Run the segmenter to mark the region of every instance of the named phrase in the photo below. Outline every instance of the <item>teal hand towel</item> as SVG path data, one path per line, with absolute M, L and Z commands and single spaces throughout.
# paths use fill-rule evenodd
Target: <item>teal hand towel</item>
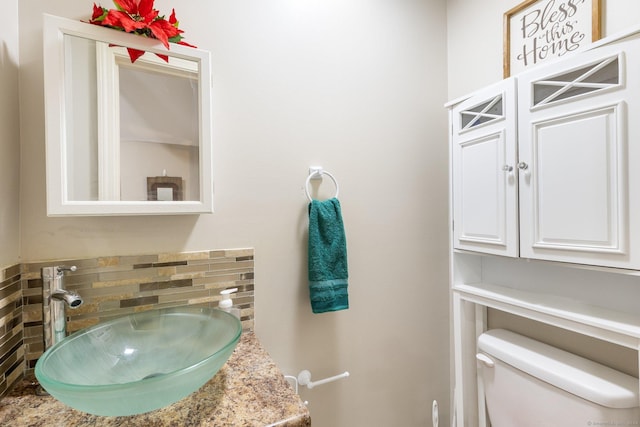
M 347 288 L 348 284 L 348 273 L 346 241 L 340 203 L 336 197 L 325 201 L 312 200 L 309 206 L 308 268 L 308 274 L 311 306 L 314 313 L 319 313 L 349 309 Z

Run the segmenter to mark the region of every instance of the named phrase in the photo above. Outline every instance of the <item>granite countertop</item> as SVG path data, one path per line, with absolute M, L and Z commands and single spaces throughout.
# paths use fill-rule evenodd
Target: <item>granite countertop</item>
M 165 426 L 198 427 L 220 427 L 224 426 L 241 427 L 266 426 L 303 427 L 312 425 L 308 409 L 284 378 L 282 374 L 258 340 L 254 333 L 245 331 L 231 357 L 215 376 L 201 388 L 189 396 L 167 407 L 144 414 L 124 417 L 104 417 L 87 414 L 73 409 L 49 396 L 35 396 L 37 385 L 33 379 L 20 382 L 9 394 L 0 401 L 0 425 L 57 427 L 132 426 L 159 427 Z

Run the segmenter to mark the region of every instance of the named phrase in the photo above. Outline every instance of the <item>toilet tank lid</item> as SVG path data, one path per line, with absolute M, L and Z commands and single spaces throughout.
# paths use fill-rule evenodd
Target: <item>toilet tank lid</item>
M 561 389 L 585 399 L 609 408 L 631 408 L 639 406 L 638 389 L 638 379 L 593 361 L 509 331 L 500 329 L 494 329 L 482 334 L 478 339 L 478 349 L 526 373 Z

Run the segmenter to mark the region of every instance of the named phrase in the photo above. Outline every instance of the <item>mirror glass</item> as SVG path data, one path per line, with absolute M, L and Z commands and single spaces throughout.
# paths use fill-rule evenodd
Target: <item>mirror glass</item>
M 176 45 L 167 50 L 158 42 L 106 28 L 45 15 L 45 100 L 47 116 L 47 192 L 49 215 L 101 215 L 203 213 L 212 211 L 209 53 L 202 50 Z M 127 48 L 146 51 L 132 63 Z M 46 47 L 47 32 L 55 41 Z

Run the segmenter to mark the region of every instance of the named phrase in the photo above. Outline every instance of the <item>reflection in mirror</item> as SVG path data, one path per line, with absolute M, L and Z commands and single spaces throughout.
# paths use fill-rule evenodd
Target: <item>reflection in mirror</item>
M 199 196 L 198 122 L 197 124 L 198 101 L 197 74 L 187 71 L 183 73 L 169 73 L 157 67 L 142 67 L 146 58 L 140 58 L 135 64 L 131 64 L 126 56 L 119 67 L 120 93 L 120 160 L 121 182 L 120 200 L 163 200 L 150 198 L 147 192 L 147 177 L 163 175 L 167 172 L 177 177 L 182 177 L 182 195 L 178 198 L 172 198 L 167 200 L 197 200 Z M 141 165 L 136 159 L 148 159 Z M 150 58 L 159 58 L 145 55 Z
M 93 214 L 199 213 L 211 212 L 210 127 L 210 106 L 208 82 L 209 56 L 198 49 L 176 46 L 169 52 L 161 46 L 146 47 L 136 43 L 139 37 L 61 18 L 45 16 L 56 21 L 57 29 L 62 35 L 62 59 L 58 58 L 63 88 L 58 89 L 62 100 L 59 113 L 60 125 L 58 136 L 53 131 L 56 126 L 47 127 L 48 201 L 49 214 Z M 135 63 L 131 62 L 126 49 L 123 45 L 146 51 Z M 45 82 L 52 60 L 45 49 Z M 47 116 L 52 115 L 51 96 L 46 96 Z M 55 181 L 59 175 L 62 188 L 56 192 Z M 61 168 L 59 174 L 49 172 L 57 167 Z M 66 30 L 61 28 L 60 23 L 73 28 Z M 50 95 L 50 87 L 45 83 L 46 93 Z M 59 136 L 58 144 L 49 144 Z M 106 39 L 113 34 L 118 40 Z M 163 54 L 165 60 L 153 54 Z M 124 35 L 128 43 L 121 42 Z
M 65 87 L 68 88 L 65 98 L 66 109 L 65 114 L 66 141 L 67 187 L 67 196 L 69 200 L 99 200 L 98 193 L 98 159 L 97 82 L 95 61 L 96 53 L 94 41 L 78 37 L 64 36 L 65 59 L 64 70 Z
M 182 200 L 199 200 L 198 174 L 198 98 L 197 63 L 169 57 L 169 64 L 154 55 L 145 55 L 132 64 L 125 49 L 80 37 L 65 35 L 65 69 L 70 71 L 65 74 L 66 84 L 67 128 L 74 131 L 68 137 L 67 145 L 68 185 L 67 192 L 69 200 L 148 200 L 146 180 L 148 176 L 159 176 L 163 170 L 184 178 L 185 185 Z M 98 129 L 120 129 L 99 137 Z M 118 110 L 120 116 L 113 115 Z

